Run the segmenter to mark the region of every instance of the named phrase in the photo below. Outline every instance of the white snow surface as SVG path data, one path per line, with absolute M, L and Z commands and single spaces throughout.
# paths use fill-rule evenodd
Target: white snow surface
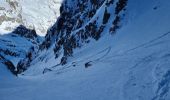
M 60 62 L 55 59 L 54 53 L 49 50 L 42 53 L 40 58 L 35 59 L 30 68 L 25 72 L 17 78 L 11 75 L 5 74 L 7 73 L 3 65 L 0 69 L 0 100 L 170 100 L 170 88 L 169 90 L 170 82 L 170 24 L 169 20 L 170 16 L 170 5 L 169 0 L 140 0 L 136 1 L 132 0 L 129 0 L 128 4 L 126 20 L 127 20 L 118 32 L 112 36 L 106 32 L 103 32 L 102 38 L 97 41 L 92 41 L 81 48 L 75 50 L 73 56 L 69 58 L 69 62 L 65 66 L 56 65 Z M 85 63 L 90 62 L 91 66 L 85 69 Z M 48 71 L 43 75 L 43 69 L 48 68 L 52 71 Z M 41 62 L 40 59 L 46 59 Z M 153 8 L 157 7 L 157 9 Z

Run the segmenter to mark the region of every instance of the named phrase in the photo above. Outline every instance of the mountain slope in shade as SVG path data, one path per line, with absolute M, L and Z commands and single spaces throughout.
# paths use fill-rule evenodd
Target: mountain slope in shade
M 0 55 L 2 59 L 0 59 L 2 61 L 1 63 L 5 64 L 10 71 L 15 74 L 17 73 L 16 70 L 16 69 L 18 62 L 28 56 L 28 51 L 30 51 L 32 49 L 37 50 L 38 48 L 38 46 L 41 42 L 43 38 L 37 35 L 35 31 L 35 30 L 28 29 L 24 26 L 20 25 L 20 26 L 16 28 L 13 32 L 8 34 L 0 35 Z
M 170 5 L 169 0 L 140 0 L 136 1 L 132 0 L 113 0 L 105 1 L 99 0 L 97 3 L 96 0 L 75 0 L 72 2 L 68 0 L 64 2 L 62 13 L 56 24 L 49 30 L 44 41 L 40 46 L 40 48 L 35 57 L 34 57 L 27 62 L 30 57 L 26 57 L 21 63 L 28 63 L 24 66 L 19 67 L 27 69 L 19 75 L 17 79 L 15 77 L 6 75 L 5 70 L 0 70 L 2 74 L 0 78 L 5 81 L 0 82 L 0 96 L 2 100 L 9 100 L 14 99 L 21 100 L 25 99 L 32 100 L 69 100 L 67 99 L 74 100 L 170 100 L 170 91 L 169 89 L 170 81 L 170 25 L 169 21 L 170 15 L 169 11 L 170 9 Z M 92 10 L 95 12 L 91 17 L 87 16 Z M 74 9 L 72 13 L 69 13 L 70 8 Z M 100 29 L 100 25 L 104 28 L 97 34 Z M 77 18 L 75 14 L 82 16 Z M 74 43 L 70 40 L 74 37 Z M 62 23 L 63 19 L 68 21 Z M 78 7 L 75 7 L 78 2 Z M 63 60 L 63 57 L 68 58 Z M 87 5 L 86 8 L 82 6 Z M 79 25 L 80 21 L 83 23 Z M 9 77 L 5 79 L 2 77 Z M 74 19 L 74 22 L 70 21 Z M 78 24 L 72 24 L 76 22 Z M 77 9 L 79 9 L 77 13 Z M 81 13 L 81 9 L 83 9 Z
M 36 29 L 37 33 L 40 35 L 44 36 L 48 28 L 54 23 L 55 23 L 56 19 L 59 15 L 59 10 L 62 0 L 24 0 L 1 0 L 0 3 L 0 33 L 8 33 L 12 31 L 14 29 L 21 24 L 27 27 L 27 28 Z

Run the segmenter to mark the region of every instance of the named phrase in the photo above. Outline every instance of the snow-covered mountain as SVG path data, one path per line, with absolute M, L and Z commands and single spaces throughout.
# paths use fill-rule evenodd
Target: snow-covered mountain
M 17 74 L 16 65 L 17 67 L 18 62 L 28 56 L 29 56 L 28 50 L 29 51 L 33 49 L 37 50 L 39 45 L 41 42 L 43 38 L 37 35 L 35 31 L 36 30 L 31 30 L 21 25 L 15 29 L 12 33 L 8 34 L 0 35 L 0 57 L 3 59 L 0 59 L 0 62 L 6 65 L 6 66 L 13 74 Z
M 39 45 L 37 50 L 30 49 L 26 54 L 34 56 L 27 56 L 16 65 L 18 77 L 13 76 L 8 73 L 3 62 L 7 60 L 0 56 L 0 59 L 3 59 L 0 69 L 0 80 L 4 80 L 0 84 L 0 99 L 5 100 L 9 100 L 13 99 L 20 100 L 69 100 L 67 99 L 74 100 L 170 100 L 170 24 L 169 20 L 170 16 L 170 0 L 91 0 L 64 0 L 60 8 L 60 16 L 55 24 L 49 28 L 46 36 L 43 42 Z
M 0 33 L 8 33 L 15 29 L 15 28 L 21 24 L 27 27 L 28 28 L 35 29 L 38 34 L 44 36 L 47 31 L 47 29 L 55 23 L 56 19 L 59 15 L 59 10 L 62 0 L 0 0 Z

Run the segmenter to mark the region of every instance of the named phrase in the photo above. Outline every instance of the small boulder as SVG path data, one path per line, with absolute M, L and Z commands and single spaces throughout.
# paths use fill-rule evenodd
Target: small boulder
M 85 68 L 87 68 L 93 65 L 91 64 L 92 62 L 93 61 L 88 61 L 90 62 L 85 63 Z

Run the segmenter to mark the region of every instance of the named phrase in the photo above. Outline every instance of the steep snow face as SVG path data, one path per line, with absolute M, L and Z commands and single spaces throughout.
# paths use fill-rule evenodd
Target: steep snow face
M 7 75 L 5 69 L 1 68 L 0 79 L 5 80 L 0 83 L 0 96 L 2 100 L 9 100 L 14 99 L 21 100 L 25 99 L 30 100 L 71 100 L 169 100 L 170 98 L 170 59 L 170 24 L 169 20 L 170 16 L 170 0 L 128 0 L 126 11 L 122 11 L 117 14 L 113 8 L 115 9 L 119 1 L 125 1 L 123 0 L 112 0 L 116 2 L 110 4 L 107 9 L 111 17 L 106 22 L 104 30 L 101 33 L 101 37 L 96 41 L 92 36 L 87 38 L 91 41 L 87 43 L 80 39 L 81 42 L 76 42 L 82 44 L 81 48 L 74 48 L 74 52 L 67 59 L 67 63 L 63 65 L 60 62 L 64 51 L 62 51 L 63 45 L 61 45 L 61 51 L 56 52 L 60 54 L 57 58 L 53 51 L 57 43 L 53 42 L 51 47 L 43 50 L 31 61 L 30 66 L 26 71 L 19 75 L 19 80 Z M 68 35 L 76 35 L 79 30 L 83 28 L 98 17 L 97 25 L 103 25 L 103 17 L 106 6 L 104 2 L 97 10 L 94 16 L 86 21 L 83 25 L 70 33 Z M 115 32 L 110 32 L 110 30 L 114 25 L 118 25 Z M 121 21 L 117 24 L 113 24 L 113 22 L 117 23 L 115 19 L 118 18 L 115 16 L 119 16 Z M 47 43 L 49 43 L 52 36 L 51 33 L 47 37 Z M 68 39 L 68 37 L 64 31 L 63 36 Z M 2 76 L 11 78 L 5 79 Z M 88 30 L 91 34 L 94 32 Z M 53 33 L 57 35 L 57 31 Z M 61 38 L 59 36 L 56 41 Z M 87 2 L 88 0 L 82 0 Z M 122 7 L 118 7 L 119 10 Z M 97 0 L 89 0 L 93 1 Z
M 45 35 L 47 30 L 51 25 L 55 23 L 56 19 L 59 15 L 59 10 L 62 0 L 0 0 L 0 33 L 9 33 L 19 25 L 21 24 L 27 27 L 28 28 L 34 29 L 36 30 L 38 34 L 43 36 Z

